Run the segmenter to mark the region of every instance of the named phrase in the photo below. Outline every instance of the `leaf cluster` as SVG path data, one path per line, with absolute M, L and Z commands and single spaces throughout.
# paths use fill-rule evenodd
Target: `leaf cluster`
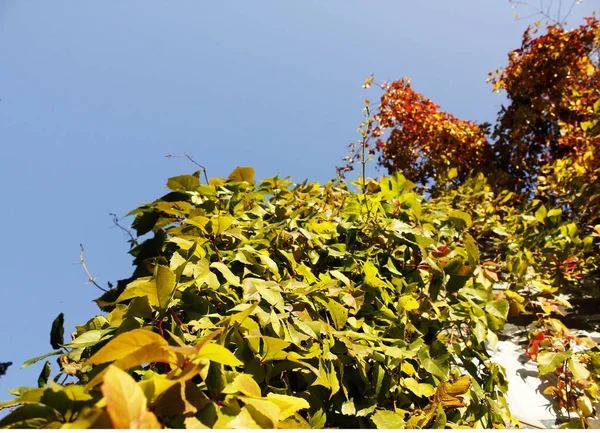
M 241 167 L 227 179 L 211 179 L 209 184 L 200 184 L 199 173 L 168 179 L 169 194 L 135 210 L 134 230 L 147 238 L 133 247 L 135 274 L 95 301 L 108 315 L 99 315 L 78 327 L 69 343 L 60 342 L 62 326 L 53 326 L 52 337 L 59 349 L 46 356 L 59 354 L 60 373 L 51 381 L 49 371 L 41 377 L 40 387 L 14 389 L 15 399 L 1 405 L 14 409 L 0 421 L 0 427 L 284 428 L 343 428 L 504 427 L 512 425 L 504 396 L 507 384 L 502 367 L 490 361 L 486 346 L 494 343 L 511 307 L 507 299 L 495 299 L 488 275 L 479 273 L 481 256 L 472 228 L 473 221 L 467 212 L 450 207 L 428 207 L 401 173 L 366 183 L 367 193 L 353 192 L 341 182 L 295 184 L 277 177 L 255 183 L 252 169 Z M 60 376 L 75 383 L 58 385 Z

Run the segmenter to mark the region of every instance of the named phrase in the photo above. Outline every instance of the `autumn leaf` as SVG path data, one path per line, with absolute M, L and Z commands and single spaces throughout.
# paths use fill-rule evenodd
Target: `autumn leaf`
M 131 429 L 161 429 L 162 427 L 153 413 L 148 410 L 146 398 L 143 391 L 133 378 L 117 367 L 109 366 L 105 374 L 101 390 L 103 395 L 106 400 L 106 411 L 108 412 L 114 428 Z

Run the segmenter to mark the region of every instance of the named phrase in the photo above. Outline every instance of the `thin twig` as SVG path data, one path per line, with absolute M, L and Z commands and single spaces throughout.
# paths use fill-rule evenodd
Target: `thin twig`
M 187 153 L 182 155 L 176 155 L 168 154 L 164 157 L 169 158 L 181 158 L 185 157 L 193 163 L 201 168 L 204 174 L 207 185 L 209 183 L 208 180 L 206 168 L 202 165 L 197 162 L 190 156 Z
M 554 4 L 554 0 L 550 0 L 549 4 L 545 7 L 546 3 L 542 0 L 540 0 L 539 8 L 537 8 L 525 1 L 511 1 L 515 5 L 523 5 L 537 12 L 530 15 L 516 18 L 517 21 L 533 17 L 537 15 L 541 15 L 551 22 L 561 27 L 565 26 L 567 18 L 570 16 L 575 5 L 579 3 L 577 0 L 573 0 L 566 14 L 562 17 L 562 0 L 558 2 L 557 13 L 554 18 L 552 15 L 552 11 Z
M 533 428 L 540 429 L 545 429 L 545 427 L 536 425 L 534 424 L 529 423 L 525 421 L 518 419 L 516 420 L 519 421 L 519 422 Z
M 85 272 L 88 277 L 89 281 L 93 283 L 97 288 L 106 293 L 109 292 L 106 290 L 96 283 L 95 279 L 92 277 L 88 270 L 84 261 L 83 256 L 84 248 L 82 244 L 80 244 L 81 251 L 80 254 L 80 262 Z
M 127 234 L 130 238 L 130 242 L 134 245 L 138 245 L 138 243 L 136 239 L 130 230 L 120 225 L 119 220 L 116 214 L 112 213 L 108 214 L 113 217 L 113 222 L 115 226 L 119 228 Z

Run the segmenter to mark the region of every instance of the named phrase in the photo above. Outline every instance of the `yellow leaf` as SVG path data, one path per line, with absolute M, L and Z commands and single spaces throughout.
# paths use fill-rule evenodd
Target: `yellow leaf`
M 260 387 L 254 379 L 249 375 L 245 374 L 241 374 L 236 377 L 233 383 L 237 390 L 243 394 L 250 397 L 254 397 L 261 398 L 261 391 Z
M 246 404 L 245 408 L 247 408 L 249 412 L 257 423 L 261 425 L 262 428 L 274 428 L 280 420 L 280 411 L 279 406 L 265 399 L 260 399 L 248 397 L 240 397 L 240 400 Z
M 446 392 L 453 396 L 466 393 L 470 386 L 471 380 L 470 376 L 462 375 L 456 382 L 452 383 L 446 383 Z
M 225 426 L 225 428 L 236 429 L 261 429 L 262 427 L 256 423 L 256 422 L 245 406 L 236 417 Z
M 211 427 L 206 426 L 195 417 L 186 417 L 184 421 L 185 428 L 188 429 L 208 429 Z
M 403 362 L 401 366 L 402 373 L 403 372 L 407 374 L 407 375 L 412 376 L 416 373 L 416 371 L 411 363 L 407 362 Z
M 419 397 L 429 397 L 435 394 L 436 392 L 435 388 L 431 384 L 425 383 L 421 383 L 417 382 L 414 378 L 406 378 L 402 380 L 402 385 L 409 390 Z
M 237 358 L 226 348 L 218 344 L 210 342 L 201 347 L 198 353 L 198 357 L 201 358 L 207 359 L 211 361 L 234 367 L 242 365 L 242 362 Z
M 279 420 L 283 420 L 293 415 L 298 411 L 304 409 L 308 409 L 310 406 L 308 402 L 302 398 L 291 396 L 281 394 L 269 393 L 266 398 L 269 401 L 277 405 L 280 409 Z
M 142 389 L 133 378 L 123 371 L 113 366 L 109 366 L 104 377 L 104 382 L 101 388 L 102 393 L 106 401 L 106 410 L 115 428 L 128 429 L 132 428 L 141 429 L 160 429 L 162 428 L 155 415 L 147 409 L 147 400 Z
M 262 338 L 264 345 L 264 355 L 262 358 L 262 362 L 274 360 L 285 359 L 288 354 L 283 349 L 287 348 L 291 343 L 285 341 L 280 339 L 266 336 L 260 338 Z
M 156 272 L 156 285 L 157 297 L 159 306 L 162 310 L 166 310 L 172 295 L 174 293 L 176 284 L 176 277 L 173 271 L 169 267 L 158 264 Z
M 135 352 L 141 348 L 148 345 L 166 346 L 168 344 L 166 340 L 156 333 L 142 329 L 137 329 L 119 335 L 110 341 L 90 358 L 84 364 L 100 364 L 114 361 L 125 357 Z
M 463 375 L 455 383 L 441 382 L 438 386 L 434 400 L 437 403 L 441 403 L 444 408 L 452 408 L 463 407 L 466 405 L 463 400 L 463 398 L 457 395 L 466 393 L 468 390 L 472 379 L 468 375 Z
M 168 351 L 168 346 L 163 346 L 158 343 L 154 343 L 142 347 L 130 354 L 120 359 L 117 360 L 112 364 L 125 370 L 140 365 L 153 362 L 162 362 L 172 364 L 177 364 L 177 357 Z
M 159 303 L 156 284 L 155 280 L 148 278 L 140 278 L 128 284 L 125 289 L 117 299 L 115 303 L 121 302 L 125 300 L 146 296 L 151 306 L 158 306 Z
M 405 295 L 400 298 L 399 303 L 404 309 L 406 311 L 410 311 L 418 309 L 420 306 L 419 302 L 411 295 Z
M 161 375 L 154 375 L 148 380 L 143 380 L 138 383 L 144 392 L 147 398 L 152 402 L 159 396 L 165 392 L 178 383 L 177 381 L 168 379 Z
M 241 182 L 247 182 L 254 185 L 254 178 L 255 172 L 252 167 L 243 167 L 239 166 L 229 175 L 228 180 L 231 180 Z

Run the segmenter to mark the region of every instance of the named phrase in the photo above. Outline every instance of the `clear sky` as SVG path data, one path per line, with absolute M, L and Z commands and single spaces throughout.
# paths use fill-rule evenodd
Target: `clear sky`
M 523 29 L 535 18 L 515 21 L 509 0 L 413 1 L 386 0 L 216 1 L 182 0 L 175 2 L 142 0 L 113 2 L 89 1 L 1 0 L 0 5 L 0 177 L 3 187 L 0 222 L 4 228 L 0 258 L 2 312 L 0 316 L 0 361 L 14 362 L 0 381 L 0 402 L 11 398 L 5 390 L 19 386 L 35 386 L 43 361 L 21 371 L 19 367 L 26 359 L 52 351 L 48 340 L 52 320 L 61 312 L 65 313 L 66 340 L 75 327 L 100 313 L 92 301 L 102 293 L 88 282 L 79 262 L 79 243 L 84 244 L 86 264 L 100 285 L 130 276 L 132 268 L 125 235 L 113 225 L 109 212 L 123 217 L 128 211 L 165 193 L 166 178 L 197 169 L 185 159 L 166 159 L 164 155 L 188 153 L 207 168 L 209 177 L 225 177 L 238 165 L 254 166 L 259 179 L 279 174 L 296 180 L 325 181 L 332 179 L 349 142 L 356 140 L 364 98 L 378 100 L 378 89 L 362 90 L 364 79 L 373 72 L 377 82 L 411 76 L 414 88 L 460 118 L 492 122 L 503 100 L 485 82 L 487 72 L 505 65 L 508 51 L 519 46 Z M 592 14 L 594 0 L 575 7 L 568 26 L 580 25 L 582 16 Z M 371 164 L 369 175 L 380 175 Z M 59 371 L 54 361 L 52 377 Z

